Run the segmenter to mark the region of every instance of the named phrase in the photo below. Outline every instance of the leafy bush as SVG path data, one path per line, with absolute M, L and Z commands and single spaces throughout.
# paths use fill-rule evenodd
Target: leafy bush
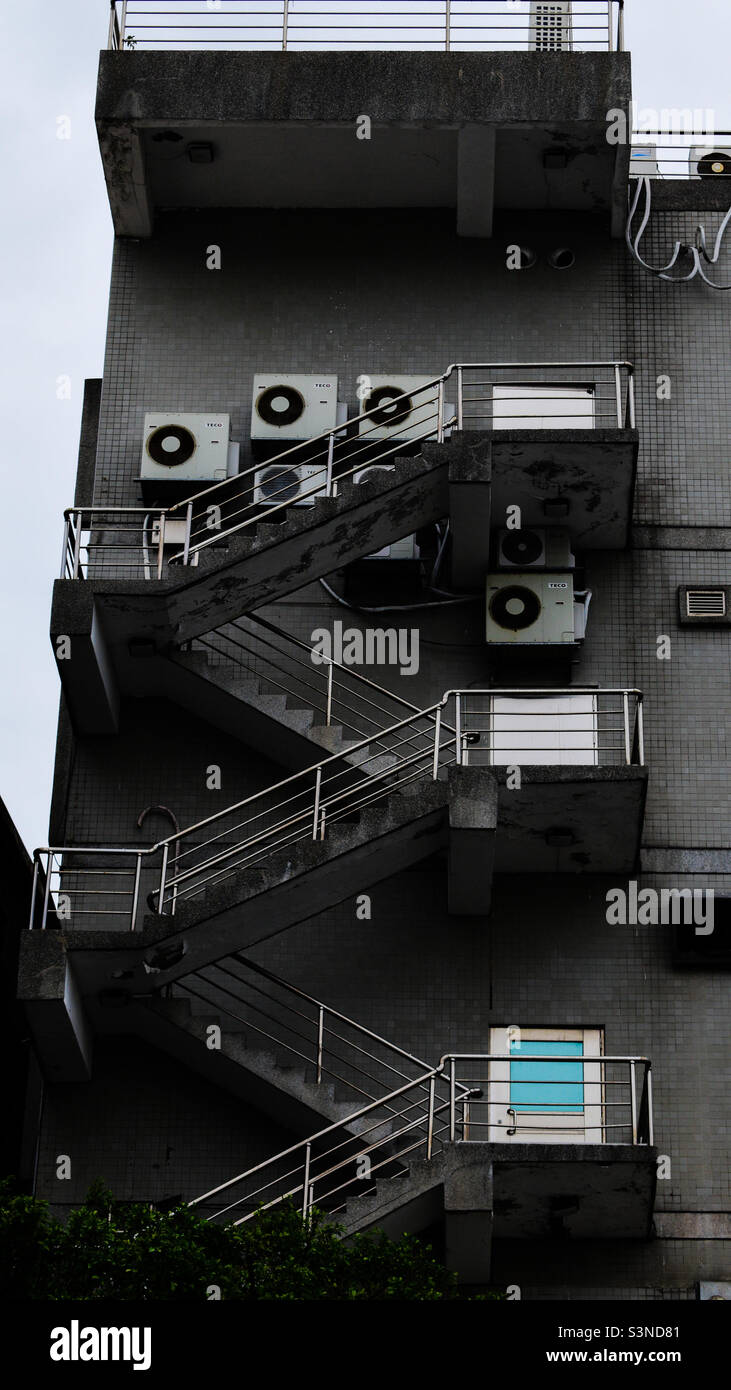
M 393 1242 L 382 1233 L 357 1235 L 344 1243 L 332 1222 L 316 1209 L 305 1222 L 297 1209 L 289 1205 L 276 1206 L 240 1228 L 212 1225 L 184 1205 L 165 1213 L 140 1203 L 117 1203 L 101 1183 L 92 1186 L 83 1205 L 72 1212 L 64 1225 L 49 1213 L 47 1204 L 16 1192 L 10 1179 L 0 1184 L 0 1287 L 5 1298 L 67 1300 L 206 1300 L 213 1285 L 226 1300 L 385 1300 L 434 1301 L 458 1298 L 456 1279 L 435 1260 L 429 1248 L 410 1235 Z

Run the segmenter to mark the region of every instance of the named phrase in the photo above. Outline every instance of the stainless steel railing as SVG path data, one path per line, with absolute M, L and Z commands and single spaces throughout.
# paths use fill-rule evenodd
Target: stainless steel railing
M 628 361 L 599 361 L 460 363 L 413 391 L 392 400 L 387 431 L 381 413 L 365 410 L 348 422 L 215 483 L 168 508 L 120 508 L 97 506 L 70 508 L 65 512 L 61 578 L 111 577 L 157 579 L 174 573 L 169 566 L 197 564 L 201 554 L 265 520 L 280 521 L 296 495 L 297 505 L 312 505 L 318 498 L 336 496 L 343 485 L 384 487 L 383 473 L 363 476 L 362 471 L 375 465 L 393 471 L 403 455 L 418 455 L 425 441 L 444 442 L 451 430 L 546 428 L 635 428 L 634 368 Z M 265 503 L 261 498 L 260 475 L 265 467 L 270 481 Z M 419 418 L 417 430 L 398 415 L 406 410 Z M 305 486 L 297 470 L 307 465 Z
M 688 133 L 667 128 L 633 132 L 631 136 L 631 155 L 630 176 L 669 180 L 690 179 L 716 182 L 731 179 L 731 131 L 713 131 L 699 130 Z
M 593 691 L 589 687 L 535 691 L 508 689 L 448 691 L 438 703 L 398 720 L 382 731 L 379 739 L 388 739 L 389 765 L 369 774 L 369 763 L 383 756 L 367 737 L 348 750 L 348 758 L 362 750 L 362 762 L 355 766 L 340 753 L 324 759 L 145 849 L 86 846 L 49 847 L 37 849 L 29 926 L 64 925 L 86 917 L 115 919 L 110 924 L 134 930 L 147 901 L 160 913 L 174 914 L 178 901 L 197 897 L 232 876 L 303 840 L 325 840 L 334 824 L 353 819 L 388 796 L 421 780 L 438 780 L 450 764 L 468 762 L 474 749 L 479 755 L 486 709 L 489 713 L 487 752 L 495 765 L 541 751 L 544 766 L 584 761 L 588 747 L 600 758 L 621 761 L 623 743 L 625 765 L 644 765 L 642 698 L 638 690 Z M 582 702 L 578 729 L 570 704 L 572 698 L 584 701 L 587 694 L 606 697 L 609 711 L 621 709 L 621 734 L 614 729 L 610 746 L 598 742 L 609 735 L 606 712 L 588 728 L 586 706 Z M 508 706 L 493 703 L 501 700 L 515 702 Z M 551 707 L 535 708 L 541 699 Z M 530 707 L 515 706 L 528 699 Z
M 317 0 L 268 0 L 266 9 L 260 0 L 215 0 L 215 4 L 193 3 L 184 8 L 165 9 L 159 0 L 111 0 L 108 45 L 109 49 L 182 49 L 321 50 L 338 51 L 358 49 L 470 51 L 554 51 L 559 50 L 604 51 L 624 48 L 624 0 L 577 0 L 557 19 L 552 6 L 503 0 L 422 0 L 417 5 L 405 0 L 341 0 L 336 5 Z
M 419 707 L 323 652 L 315 663 L 312 646 L 255 613 L 232 622 L 192 640 L 189 645 L 190 650 L 204 652 L 213 680 L 217 671 L 240 679 L 249 677 L 264 682 L 266 688 L 302 702 L 319 717 L 324 728 L 337 725 L 357 739 L 372 736 L 373 747 L 388 752 L 388 740 L 381 737 L 384 729 L 409 712 L 419 714 Z M 415 735 L 415 743 L 431 742 L 430 733 Z
M 176 981 L 172 988 L 172 998 L 179 995 L 192 1001 L 199 1011 L 209 1009 L 221 1017 L 224 1030 L 229 1022 L 238 1030 L 243 1025 L 248 1049 L 264 1048 L 310 1072 L 315 1085 L 332 1084 L 346 1098 L 360 1105 L 377 1099 L 406 1082 L 417 1080 L 428 1068 L 428 1064 L 237 952 Z
M 640 1056 L 577 1056 L 533 1054 L 521 1052 L 446 1054 L 437 1067 L 426 1069 L 417 1080 L 397 1088 L 347 1117 L 195 1198 L 189 1206 L 205 1205 L 207 1220 L 216 1221 L 226 1217 L 239 1226 L 263 1211 L 289 1200 L 305 1214 L 315 1206 L 341 1216 L 349 1200 L 373 1190 L 375 1183 L 400 1178 L 415 1158 L 431 1161 L 448 1143 L 485 1141 L 495 1143 L 523 1142 L 649 1146 L 653 1144 L 651 1063 Z M 534 1075 L 526 1078 L 525 1067 L 535 1067 Z M 362 1128 L 356 1139 L 353 1134 L 356 1123 Z
M 519 692 L 503 690 L 458 692 L 455 697 L 455 726 L 457 737 L 457 763 L 482 766 L 529 765 L 644 766 L 643 694 L 637 689 L 604 689 L 574 686 L 561 692 L 538 688 Z

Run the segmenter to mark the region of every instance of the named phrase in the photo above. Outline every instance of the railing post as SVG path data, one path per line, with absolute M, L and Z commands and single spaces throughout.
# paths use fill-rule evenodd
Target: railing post
M 159 892 L 158 909 L 158 913 L 162 916 L 164 909 L 164 899 L 169 850 L 169 844 L 166 842 L 163 847 Z
M 629 412 L 629 418 L 628 427 L 633 430 L 636 424 L 635 401 L 634 369 L 631 365 L 628 369 L 628 390 Z
M 159 514 L 158 526 L 159 528 L 158 552 L 157 563 L 157 577 L 159 581 L 162 577 L 163 566 L 164 558 L 164 550 L 166 515 L 162 510 Z
M 302 1215 L 304 1219 L 307 1214 L 310 1183 L 311 1142 L 309 1140 L 306 1145 L 305 1152 L 304 1174 L 303 1181 L 303 1194 Z
M 79 572 L 80 562 L 81 539 L 83 520 L 83 509 L 77 513 L 76 530 L 74 538 L 74 548 L 72 568 L 72 578 L 77 580 Z
M 186 511 L 186 527 L 183 554 L 183 565 L 187 567 L 189 560 L 189 556 L 192 528 L 192 522 L 193 506 L 192 501 L 188 503 Z
M 322 1078 L 323 1049 L 324 1035 L 324 1006 L 320 1003 L 318 1013 L 318 1032 L 317 1055 L 317 1085 L 321 1084 Z
M 314 842 L 318 839 L 319 821 L 322 768 L 320 765 L 316 770 L 315 793 L 313 816 L 313 832 L 312 837 Z
M 136 917 L 139 897 L 142 857 L 141 851 L 138 851 L 136 859 L 134 887 L 133 888 L 133 897 L 131 909 L 130 926 L 130 931 L 135 932 Z
M 618 51 L 624 51 L 625 44 L 624 37 L 624 0 L 619 0 L 618 30 L 617 47 Z
M 629 692 L 624 690 L 623 695 L 624 729 L 625 741 L 625 758 L 627 766 L 631 765 L 630 715 L 629 704 Z
M 435 1091 L 436 1078 L 434 1074 L 430 1077 L 429 1090 L 428 1113 L 427 1146 L 427 1159 L 430 1160 L 432 1156 L 434 1129 Z
M 652 1090 L 652 1081 L 651 1062 L 647 1060 L 646 1067 L 646 1088 L 647 1102 L 648 1124 L 648 1143 L 651 1147 L 654 1143 L 653 1101 Z
M 456 1082 L 456 1061 L 453 1056 L 450 1060 L 450 1077 L 449 1079 L 450 1091 L 449 1112 L 450 1116 L 450 1142 L 455 1142 L 456 1130 L 455 1100 Z
M 457 431 L 463 431 L 463 370 L 462 366 L 458 366 L 457 371 Z
M 327 688 L 326 723 L 326 727 L 330 728 L 332 712 L 333 684 L 334 663 L 330 658 L 328 666 Z
M 644 728 L 643 705 L 642 693 L 639 693 L 636 697 L 637 703 L 636 716 L 638 748 L 638 761 L 640 767 L 644 767 L 645 763 L 644 750 Z
M 608 47 L 610 52 L 614 50 L 613 21 L 613 6 L 614 0 L 607 0 L 607 18 L 608 40 Z
M 632 1144 L 637 1145 L 637 1112 L 636 1103 L 637 1099 L 636 1092 L 636 1079 L 635 1060 L 631 1058 L 630 1065 L 631 1112 Z
M 463 1099 L 463 1105 L 462 1128 L 462 1136 L 463 1142 L 467 1141 L 469 1137 L 470 1113 L 470 1104 L 469 1099 Z
M 437 431 L 437 438 L 439 443 L 443 443 L 444 439 L 444 379 L 442 378 L 439 383 L 438 392 L 438 408 Z
M 36 902 L 37 888 L 40 867 L 39 862 L 38 855 L 34 854 L 34 861 L 33 878 L 30 904 L 29 925 L 29 930 L 34 929 L 34 922 Z
M 42 917 L 41 928 L 45 930 L 47 925 L 47 917 L 50 892 L 53 852 L 49 847 L 47 858 L 46 871 L 46 880 L 42 913 Z
M 289 5 L 289 0 L 283 0 L 282 25 L 282 51 L 286 51 L 287 47 L 288 33 Z
M 440 740 L 441 732 L 441 706 L 437 708 L 435 721 L 434 744 L 433 767 L 433 780 L 437 780 L 438 776 L 439 768 Z
M 451 0 L 445 0 L 445 48 L 448 53 L 451 48 Z
M 615 387 L 617 415 L 617 427 L 621 429 L 623 426 L 622 403 L 622 393 L 621 368 L 619 364 L 615 364 Z
M 326 497 L 332 497 L 332 482 L 335 434 L 332 430 L 329 435 L 328 442 L 327 470 L 326 485 Z
M 68 513 L 64 515 L 64 527 L 63 538 L 61 567 L 59 576 L 62 580 L 66 578 L 66 572 L 67 564 L 70 529 L 70 517 Z
M 462 744 L 461 695 L 458 691 L 455 695 L 455 726 L 456 748 L 456 759 L 457 765 L 461 765 L 462 761 Z

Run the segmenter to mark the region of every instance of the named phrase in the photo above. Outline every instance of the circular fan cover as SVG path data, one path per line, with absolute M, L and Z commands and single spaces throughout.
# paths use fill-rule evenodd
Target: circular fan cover
M 538 594 L 524 586 L 514 585 L 500 589 L 492 598 L 489 605 L 490 616 L 498 626 L 515 631 L 523 630 L 531 626 L 540 615 L 542 606 Z
M 506 532 L 502 544 L 502 553 L 504 558 L 514 564 L 529 565 L 540 559 L 543 553 L 543 539 L 537 532 L 529 530 L 515 530 Z
M 411 398 L 404 395 L 400 387 L 395 385 L 378 387 L 371 393 L 365 404 L 365 410 L 375 424 L 389 426 L 401 423 L 406 420 L 412 411 L 413 405 Z M 404 397 L 399 402 L 398 397 Z
M 293 500 L 299 495 L 301 488 L 301 480 L 296 468 L 286 468 L 276 465 L 261 471 L 258 481 L 261 498 L 279 503 L 289 502 Z
M 701 177 L 707 178 L 731 175 L 731 156 L 727 153 L 720 151 L 713 151 L 698 161 L 698 171 Z
M 196 448 L 195 436 L 185 427 L 171 424 L 157 427 L 150 435 L 147 441 L 147 452 L 155 463 L 172 468 L 182 465 L 190 459 Z
M 267 424 L 280 427 L 291 425 L 301 418 L 305 410 L 305 399 L 298 390 L 288 385 L 274 385 L 261 392 L 256 401 L 256 411 L 260 418 Z

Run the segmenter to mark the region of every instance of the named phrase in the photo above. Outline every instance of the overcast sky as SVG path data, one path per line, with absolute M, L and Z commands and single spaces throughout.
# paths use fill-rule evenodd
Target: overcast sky
M 1 22 L 0 101 L 4 142 L 2 284 L 5 312 L 2 383 L 4 429 L 2 583 L 3 680 L 0 689 L 0 791 L 28 848 L 46 843 L 59 684 L 48 636 L 51 589 L 60 562 L 62 511 L 72 502 L 84 378 L 102 374 L 112 232 L 93 121 L 97 52 L 106 42 L 108 7 L 104 0 L 24 0 L 24 4 L 6 5 Z M 626 0 L 626 34 L 633 56 L 635 102 L 639 107 L 715 109 L 717 130 L 731 129 L 728 56 L 731 37 L 731 0 Z M 58 377 L 71 377 L 71 399 L 56 399 Z M 71 119 L 71 139 L 57 139 L 59 117 Z

